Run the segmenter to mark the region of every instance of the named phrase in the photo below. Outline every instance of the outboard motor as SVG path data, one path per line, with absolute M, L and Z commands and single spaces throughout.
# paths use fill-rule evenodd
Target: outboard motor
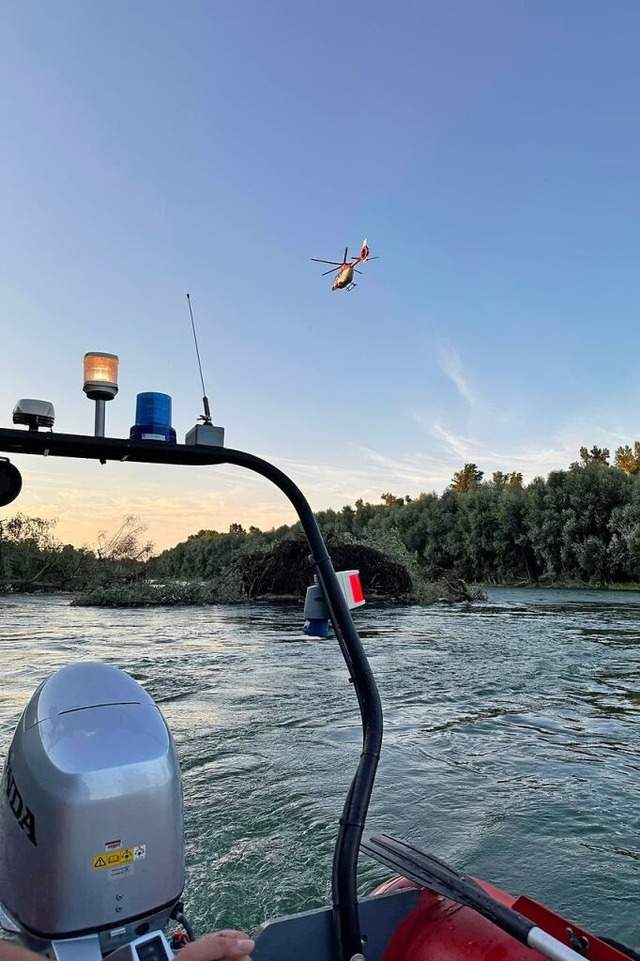
M 162 931 L 177 907 L 184 885 L 183 799 L 180 772 L 173 738 L 155 702 L 135 680 L 117 668 L 103 664 L 86 662 L 60 669 L 37 688 L 20 719 L 9 750 L 2 779 L 0 799 L 0 900 L 3 928 L 14 931 L 32 949 L 56 958 L 96 961 L 116 950 L 118 956 L 158 961 L 173 956 Z

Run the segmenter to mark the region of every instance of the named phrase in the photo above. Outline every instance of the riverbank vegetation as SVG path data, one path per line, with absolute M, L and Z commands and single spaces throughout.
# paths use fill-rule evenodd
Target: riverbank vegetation
M 604 587 L 619 584 L 640 587 L 640 443 L 617 449 L 612 463 L 607 448 L 581 448 L 579 459 L 563 471 L 555 471 L 524 486 L 521 474 L 496 472 L 487 479 L 475 463 L 463 465 L 442 494 L 423 493 L 415 497 L 384 493 L 378 504 L 359 500 L 338 510 L 321 511 L 316 515 L 337 569 L 359 568 L 366 597 L 397 602 L 472 599 L 481 595 L 468 585 L 527 585 Z M 177 546 L 154 557 L 151 544 L 143 542 L 144 527 L 133 517 L 125 518 L 119 531 L 112 535 L 101 534 L 94 549 L 61 545 L 54 539 L 52 522 L 20 515 L 0 523 L 0 588 L 7 590 L 67 590 L 78 594 L 76 603 L 105 604 L 183 604 L 303 598 L 313 574 L 300 524 L 265 531 L 233 523 L 227 533 L 204 528 Z

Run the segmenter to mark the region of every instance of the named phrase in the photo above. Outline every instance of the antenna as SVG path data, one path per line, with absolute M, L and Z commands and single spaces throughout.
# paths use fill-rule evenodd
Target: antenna
M 199 352 L 193 313 L 190 296 L 188 292 L 186 295 L 188 305 L 192 328 L 197 358 L 203 394 L 203 398 L 204 414 L 199 417 L 205 424 L 212 424 L 208 398 L 206 395 L 206 391 Z

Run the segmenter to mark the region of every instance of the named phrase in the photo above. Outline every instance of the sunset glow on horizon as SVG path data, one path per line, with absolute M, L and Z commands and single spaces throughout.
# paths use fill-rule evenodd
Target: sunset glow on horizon
M 635 122 L 640 76 L 640 5 L 516 0 L 390 5 L 374 0 L 361 10 L 356 29 L 338 30 L 324 7 L 286 4 L 229 4 L 114 1 L 100 7 L 71 0 L 34 0 L 6 11 L 0 43 L 2 150 L 0 157 L 0 307 L 2 322 L 0 426 L 8 427 L 18 398 L 39 398 L 54 403 L 56 432 L 92 434 L 95 408 L 83 393 L 83 354 L 96 350 L 119 357 L 117 397 L 106 404 L 106 436 L 129 438 L 139 393 L 168 393 L 179 443 L 202 415 L 202 391 L 186 298 L 189 290 L 213 423 L 225 427 L 225 445 L 263 456 L 291 475 L 316 511 L 397 495 L 442 492 L 467 461 L 485 473 L 521 471 L 525 482 L 570 465 L 583 445 L 615 448 L 639 439 L 637 251 L 640 247 L 640 129 Z M 284 497 L 265 481 L 229 467 L 184 470 L 19 457 L 25 485 L 17 501 L 0 510 L 0 520 L 18 512 L 57 519 L 56 536 L 75 545 L 95 544 L 99 530 L 113 530 L 128 513 L 139 518 L 158 551 L 204 528 L 226 531 L 232 522 L 266 529 L 296 520 Z M 358 249 L 366 236 L 371 255 L 352 290 L 334 290 L 321 262 Z

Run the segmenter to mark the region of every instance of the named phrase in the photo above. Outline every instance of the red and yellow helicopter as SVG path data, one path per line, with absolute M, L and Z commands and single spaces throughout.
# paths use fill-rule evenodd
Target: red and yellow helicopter
M 333 281 L 332 290 L 338 290 L 342 289 L 351 290 L 358 285 L 354 281 L 354 273 L 361 273 L 361 271 L 357 270 L 356 265 L 372 259 L 380 259 L 377 257 L 370 257 L 370 253 L 366 238 L 362 244 L 360 254 L 354 258 L 348 258 L 348 247 L 345 247 L 343 262 L 338 262 L 328 261 L 315 258 L 311 258 L 312 261 L 321 263 L 334 265 L 331 270 L 325 272 L 320 276 L 325 276 L 332 273 L 337 272 L 337 275 Z

